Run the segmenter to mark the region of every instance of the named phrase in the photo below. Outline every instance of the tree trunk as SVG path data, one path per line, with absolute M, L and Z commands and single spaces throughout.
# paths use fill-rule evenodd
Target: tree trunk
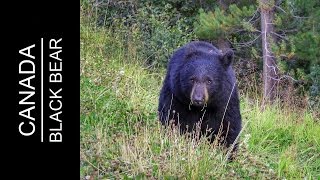
M 273 24 L 274 12 L 274 1 L 264 0 L 260 0 L 261 22 L 262 45 L 263 53 L 263 105 L 267 104 L 272 103 L 275 101 L 277 93 L 278 79 L 278 69 L 276 64 L 276 60 L 273 54 L 271 49 L 271 45 L 275 42 L 275 37 L 270 33 L 272 33 L 274 28 Z

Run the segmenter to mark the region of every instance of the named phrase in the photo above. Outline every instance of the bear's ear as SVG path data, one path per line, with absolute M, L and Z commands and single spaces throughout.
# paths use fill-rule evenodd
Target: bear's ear
M 220 59 L 221 62 L 224 67 L 226 68 L 232 64 L 234 53 L 230 48 L 229 50 L 228 50 L 225 52 L 221 54 Z

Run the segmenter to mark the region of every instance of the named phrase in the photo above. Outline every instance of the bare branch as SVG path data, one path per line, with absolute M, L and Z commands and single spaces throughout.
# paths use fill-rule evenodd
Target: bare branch
M 273 34 L 282 39 L 284 39 L 288 41 L 288 38 L 279 34 L 275 32 L 271 32 L 271 34 Z
M 247 22 L 249 22 L 250 23 L 254 18 L 259 11 L 259 8 L 257 8 L 253 15 Z
M 279 78 L 275 78 L 268 76 L 267 77 L 276 81 L 280 81 L 284 79 L 290 79 L 295 82 L 299 82 L 299 81 L 288 75 L 283 75 Z
M 236 29 L 231 33 L 239 33 L 244 32 L 248 32 L 250 31 L 248 31 L 244 29 Z M 251 33 L 259 33 L 260 35 L 261 31 L 260 31 L 256 29 L 257 30 L 251 31 L 250 32 Z
M 305 17 L 297 16 L 292 14 L 293 17 L 299 19 L 307 19 L 311 17 Z
M 311 17 L 306 17 L 298 16 L 293 13 L 293 9 L 294 9 L 292 5 L 291 4 L 292 12 L 291 10 L 290 14 L 293 18 L 300 19 L 307 19 Z M 279 6 L 275 6 L 276 9 L 278 9 L 284 13 L 287 14 L 287 13 L 284 9 Z
M 279 6 L 275 6 L 275 7 L 285 13 L 287 12 Z
M 294 32 L 298 32 L 298 29 L 292 29 L 290 30 L 283 30 L 283 32 L 288 33 Z
M 243 46 L 248 47 L 252 45 L 261 35 L 262 34 L 259 35 L 252 40 L 247 42 L 235 43 L 233 43 L 234 45 L 239 46 Z
M 266 62 L 266 66 L 272 70 L 269 71 L 273 70 L 275 75 L 278 76 L 277 71 L 278 70 L 280 69 L 275 65 L 276 66 L 268 65 Z M 276 71 L 276 69 L 277 69 L 277 70 Z

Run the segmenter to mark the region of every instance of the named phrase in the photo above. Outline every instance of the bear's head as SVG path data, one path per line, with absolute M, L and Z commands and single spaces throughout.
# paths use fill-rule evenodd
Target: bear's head
M 228 72 L 232 63 L 233 55 L 233 50 L 228 50 L 224 53 L 217 51 L 205 49 L 205 51 L 197 49 L 188 50 L 184 57 L 185 62 L 180 71 L 180 80 L 181 90 L 184 96 L 184 99 L 188 99 L 191 105 L 198 107 L 203 107 L 208 105 L 212 102 L 219 99 L 219 97 L 223 92 L 224 94 L 223 83 L 228 80 Z

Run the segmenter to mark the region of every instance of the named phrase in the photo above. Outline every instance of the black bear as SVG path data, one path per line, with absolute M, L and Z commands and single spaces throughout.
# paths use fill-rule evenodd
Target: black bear
M 233 50 L 228 50 L 224 53 L 209 43 L 201 41 L 193 41 L 175 51 L 168 64 L 166 76 L 160 93 L 158 110 L 159 114 L 159 118 L 163 125 L 168 125 L 168 121 L 179 125 L 181 132 L 191 132 L 195 130 L 196 126 L 200 127 L 201 133 L 206 135 L 211 138 L 211 143 L 217 137 L 219 137 L 219 142 L 229 147 L 235 142 L 232 151 L 233 153 L 237 148 L 237 144 L 235 141 L 241 130 L 241 119 L 238 94 L 235 75 L 232 68 Z

